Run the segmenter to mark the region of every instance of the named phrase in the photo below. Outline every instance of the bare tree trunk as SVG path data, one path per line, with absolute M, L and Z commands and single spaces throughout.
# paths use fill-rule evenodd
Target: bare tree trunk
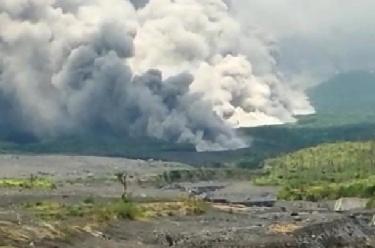
M 123 192 L 121 197 L 123 200 L 127 200 L 128 196 L 128 186 L 127 181 L 128 175 L 125 173 L 118 173 L 117 176 L 118 179 L 121 184 L 122 184 L 123 188 Z

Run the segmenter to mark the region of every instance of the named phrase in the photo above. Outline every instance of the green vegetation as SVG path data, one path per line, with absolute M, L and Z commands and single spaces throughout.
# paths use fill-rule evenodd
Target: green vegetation
M 308 92 L 310 98 L 313 105 L 319 114 L 328 113 L 339 115 L 348 114 L 355 114 L 359 117 L 368 115 L 368 113 L 375 114 L 375 100 L 373 93 L 375 90 L 375 73 L 373 73 L 362 71 L 354 71 L 356 72 L 351 72 L 340 74 L 321 84 L 315 87 Z M 359 119 L 357 123 L 362 123 L 363 119 Z M 375 119 L 372 119 L 373 123 Z
M 101 231 L 114 220 L 132 220 L 147 221 L 152 218 L 171 216 L 175 216 L 198 215 L 204 213 L 207 209 L 207 204 L 197 199 L 176 199 L 176 201 L 140 202 L 111 199 L 87 197 L 81 201 L 74 201 L 61 199 L 27 203 L 17 206 L 28 217 L 12 221 L 1 221 L 0 230 L 0 245 L 16 245 L 13 247 L 29 247 L 30 243 L 34 242 L 39 245 L 39 241 L 45 241 L 49 244 L 50 241 L 57 241 L 62 244 L 71 244 L 71 240 L 81 237 L 87 234 L 97 237 L 104 237 Z
M 303 128 L 322 129 L 327 128 L 325 129 L 338 127 L 338 128 L 346 126 L 347 127 L 352 127 L 369 126 L 374 125 L 375 121 L 375 110 L 370 112 L 364 112 L 359 110 L 356 112 L 349 112 L 341 113 L 343 112 L 328 113 L 324 113 L 318 112 L 317 114 L 306 116 L 302 116 L 298 117 L 298 123 L 289 125 L 292 127 Z
M 374 209 L 375 207 L 375 197 L 372 197 L 367 204 L 367 208 L 372 209 Z
M 316 146 L 320 144 L 327 143 L 353 141 L 367 141 L 375 138 L 375 124 L 365 124 L 348 125 L 338 126 L 337 122 L 334 126 L 323 126 L 319 119 L 324 115 L 318 115 L 303 118 L 316 118 L 316 124 L 294 124 L 278 126 L 268 126 L 239 130 L 245 136 L 252 137 L 252 144 L 251 148 L 234 151 L 229 151 L 216 156 L 223 159 L 221 160 L 233 163 L 242 168 L 257 168 L 261 167 L 265 159 L 276 157 L 284 154 L 300 150 L 304 148 Z
M 212 180 L 229 179 L 243 179 L 247 180 L 256 174 L 256 171 L 252 171 L 244 169 L 236 168 L 199 168 L 195 169 L 188 170 L 190 169 L 182 170 L 183 169 L 175 170 L 169 170 L 159 175 L 154 179 L 155 183 L 161 186 L 168 184 L 179 182 L 191 182 Z
M 0 179 L 0 187 L 9 188 L 32 189 L 55 189 L 56 187 L 55 183 L 50 179 L 48 178 L 40 177 L 30 176 L 30 178 L 6 178 Z
M 194 165 L 221 167 L 228 165 L 248 169 L 260 168 L 264 160 L 276 156 L 323 143 L 328 143 L 344 141 L 366 141 L 370 139 L 375 139 L 375 124 L 371 123 L 355 123 L 349 124 L 344 120 L 347 124 L 343 125 L 336 122 L 339 118 L 333 114 L 317 114 L 317 115 L 306 117 L 300 117 L 301 123 L 277 126 L 268 126 L 252 128 L 246 128 L 238 130 L 239 136 L 243 137 L 251 141 L 251 147 L 232 151 L 210 152 L 205 152 L 197 153 L 191 146 L 160 143 L 152 140 L 140 138 L 138 139 L 129 139 L 121 137 L 69 137 L 54 139 L 46 141 L 35 141 L 28 143 L 15 143 L 11 144 L 7 143 L 2 143 L 0 138 L 0 149 L 3 153 L 26 154 L 73 154 L 80 155 L 113 156 L 141 159 L 147 159 L 152 158 L 158 160 L 178 161 Z M 356 117 L 341 117 L 356 121 Z
M 199 199 L 195 198 L 187 198 L 182 200 L 182 203 L 185 207 L 187 211 L 186 215 L 200 215 L 206 213 L 209 207 L 209 205 L 205 202 Z
M 138 137 L 138 138 L 108 134 L 109 135 L 100 134 L 96 135 L 90 134 L 84 134 L 76 136 L 65 136 L 54 139 L 39 140 L 35 138 L 25 142 L 18 142 L 18 136 L 22 136 L 22 134 L 14 134 L 10 139 L 0 130 L 0 152 L 8 153 L 51 154 L 75 154 L 86 155 L 109 156 L 118 156 L 137 157 L 145 159 L 152 158 L 156 153 L 187 151 L 194 151 L 194 146 L 187 144 L 175 144 L 164 141 L 145 137 Z M 17 139 L 13 137 L 17 135 Z
M 238 129 L 239 136 L 251 143 L 251 147 L 234 151 L 206 152 L 196 153 L 192 144 L 173 144 L 168 142 L 145 137 L 120 136 L 112 133 L 83 133 L 78 135 L 39 140 L 29 134 L 12 132 L 9 128 L 0 128 L 0 152 L 6 153 L 35 154 L 70 154 L 83 155 L 114 156 L 141 159 L 153 159 L 184 162 L 189 164 L 203 166 L 213 166 L 234 165 L 241 168 L 260 168 L 264 160 L 272 157 L 325 143 L 348 141 L 367 141 L 375 138 L 375 98 L 372 94 L 375 90 L 375 74 L 366 72 L 352 72 L 338 75 L 332 79 L 311 89 L 308 94 L 314 107 L 317 111 L 316 115 L 298 117 L 298 123 L 276 126 L 269 126 Z
M 255 180 L 255 183 L 262 185 L 278 185 L 283 187 L 279 193 L 279 198 L 289 200 L 308 200 L 315 201 L 323 199 L 336 199 L 342 197 L 375 197 L 375 142 L 344 142 L 346 143 L 326 144 L 282 156 L 278 158 L 266 160 L 265 165 L 266 175 Z
M 265 159 L 278 156 L 284 153 L 318 145 L 324 143 L 331 143 L 345 141 L 367 141 L 375 138 L 375 97 L 372 95 L 375 90 L 375 74 L 370 72 L 358 71 L 338 75 L 324 83 L 318 85 L 310 90 L 308 94 L 312 104 L 316 110 L 316 114 L 308 116 L 300 116 L 297 123 L 278 126 L 261 127 L 244 129 L 240 130 L 246 136 L 252 137 L 253 143 L 252 148 L 233 152 L 226 155 L 242 167 L 249 168 L 258 166 Z
M 48 201 L 33 203 L 29 203 L 25 205 L 25 208 L 33 212 L 37 216 L 44 220 L 65 220 L 69 218 L 78 217 L 83 217 L 91 219 L 100 222 L 107 221 L 115 219 L 129 219 L 133 220 L 135 219 L 142 218 L 143 214 L 141 209 L 134 203 L 130 202 L 125 202 L 120 200 L 112 201 L 104 203 L 95 203 L 94 199 L 88 198 L 81 203 L 73 204 L 68 204 L 57 202 L 52 201 Z
M 317 112 L 317 115 L 304 117 L 301 117 L 298 125 L 308 127 L 338 127 L 348 125 L 371 124 L 375 124 L 375 100 L 373 93 L 375 90 L 375 74 L 373 73 L 362 71 L 356 71 L 337 75 L 326 82 L 320 84 L 309 90 L 308 94 L 311 101 Z
M 68 220 L 74 218 L 85 218 L 85 220 L 94 223 L 100 223 L 118 219 L 139 220 L 150 218 L 165 216 L 190 215 L 200 215 L 207 211 L 207 206 L 203 201 L 196 199 L 183 199 L 173 202 L 137 202 L 118 200 L 97 201 L 90 197 L 79 203 L 71 203 L 71 204 L 52 201 L 47 201 L 25 204 L 24 207 L 43 220 L 48 221 L 57 221 Z

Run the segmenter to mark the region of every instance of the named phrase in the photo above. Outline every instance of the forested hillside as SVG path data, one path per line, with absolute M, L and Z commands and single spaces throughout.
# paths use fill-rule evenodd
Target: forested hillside
M 375 112 L 375 99 L 374 95 L 375 89 L 375 73 L 365 72 L 359 71 L 361 72 L 353 72 L 340 74 L 314 88 L 308 93 L 313 105 L 316 109 L 318 113 L 324 113 L 328 112 L 335 113 L 348 113 L 356 112 L 360 110 L 364 112 Z
M 308 94 L 312 104 L 316 110 L 316 115 L 306 117 L 302 117 L 299 123 L 304 126 L 317 127 L 333 126 L 352 125 L 368 123 L 375 123 L 375 99 L 374 95 L 375 89 L 375 73 L 360 71 L 352 72 L 340 74 L 321 84 L 309 90 Z
M 261 184 L 281 185 L 282 189 L 279 194 L 280 199 L 297 200 L 307 200 L 336 199 L 342 197 L 371 197 L 375 196 L 375 141 L 369 142 L 349 142 L 333 144 L 326 144 L 311 148 L 305 149 L 273 159 L 266 160 L 265 165 L 266 175 L 257 179 L 256 183 Z

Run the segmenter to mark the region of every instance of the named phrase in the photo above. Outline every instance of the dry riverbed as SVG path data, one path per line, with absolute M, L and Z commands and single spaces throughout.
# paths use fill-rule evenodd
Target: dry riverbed
M 319 247 L 375 247 L 375 230 L 370 224 L 374 213 L 368 210 L 337 213 L 332 210 L 332 203 L 279 202 L 274 198 L 278 189 L 270 187 L 257 187 L 250 184 L 251 172 L 240 171 L 196 169 L 184 164 L 155 161 L 146 161 L 115 158 L 69 156 L 37 156 L 4 155 L 0 157 L 0 247 L 78 247 L 82 248 L 151 247 Z M 119 200 L 123 189 L 114 176 L 118 172 L 126 172 L 129 176 L 129 190 L 131 194 L 129 202 Z

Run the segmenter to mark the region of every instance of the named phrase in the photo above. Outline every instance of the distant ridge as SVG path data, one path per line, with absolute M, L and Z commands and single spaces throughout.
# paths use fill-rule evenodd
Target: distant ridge
M 355 72 L 352 72 L 340 74 L 310 90 L 308 94 L 313 105 L 316 109 L 318 114 L 323 113 L 334 113 L 339 114 L 343 113 L 370 112 L 375 113 L 375 73 L 360 71 Z

